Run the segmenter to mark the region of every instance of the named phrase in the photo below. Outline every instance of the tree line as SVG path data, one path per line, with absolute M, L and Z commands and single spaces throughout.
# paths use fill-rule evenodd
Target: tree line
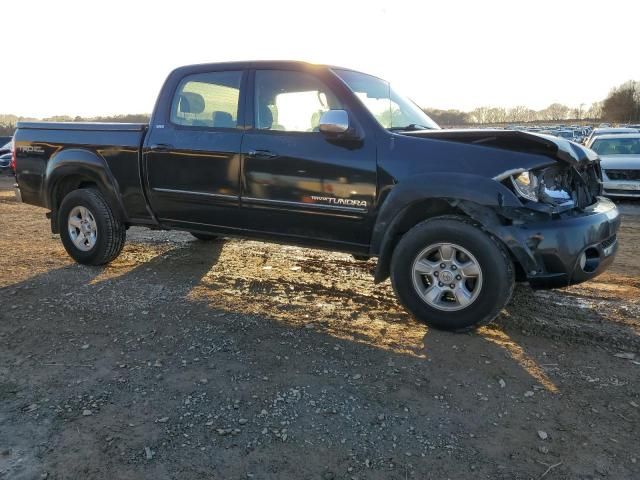
M 445 126 L 458 125 L 551 122 L 576 121 L 580 122 L 591 121 L 604 121 L 618 123 L 627 123 L 640 122 L 640 81 L 629 81 L 612 89 L 603 101 L 595 102 L 588 106 L 583 104 L 573 108 L 559 103 L 554 103 L 541 110 L 536 110 L 523 106 L 517 106 L 510 108 L 483 106 L 468 112 L 457 110 L 442 110 L 425 108 L 424 111 L 439 124 Z
M 514 123 L 552 122 L 575 121 L 582 122 L 586 121 L 595 122 L 604 121 L 618 123 L 640 123 L 640 81 L 631 80 L 612 89 L 603 101 L 595 102 L 588 106 L 582 104 L 574 108 L 558 103 L 554 103 L 541 110 L 535 110 L 522 105 L 509 108 L 483 106 L 468 112 L 457 110 L 442 110 L 426 108 L 423 110 L 441 126 L 450 126 Z M 86 118 L 78 116 L 74 117 L 64 115 L 49 117 L 41 120 L 48 121 L 71 122 L 87 121 L 100 122 L 124 122 L 145 123 L 149 121 L 149 114 L 126 114 L 111 116 L 101 116 Z M 0 114 L 0 136 L 9 136 L 13 134 L 17 122 L 23 120 L 36 120 L 31 118 Z
M 603 102 L 594 102 L 586 109 L 584 104 L 574 108 L 558 103 L 554 103 L 541 110 L 536 110 L 523 106 L 517 106 L 510 108 L 482 106 L 468 112 L 457 110 L 442 110 L 425 108 L 424 111 L 440 125 L 467 125 L 478 124 L 527 123 L 559 122 L 568 120 L 585 121 L 599 121 L 605 118 Z

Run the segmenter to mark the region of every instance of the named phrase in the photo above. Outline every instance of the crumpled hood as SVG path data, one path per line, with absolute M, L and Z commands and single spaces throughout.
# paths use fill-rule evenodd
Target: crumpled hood
M 453 129 L 451 130 L 426 130 L 402 132 L 402 134 L 408 136 L 466 143 L 489 147 L 522 152 L 541 154 L 573 165 L 583 163 L 598 161 L 598 155 L 591 150 L 576 143 L 564 139 L 549 135 L 512 130 L 484 129 Z

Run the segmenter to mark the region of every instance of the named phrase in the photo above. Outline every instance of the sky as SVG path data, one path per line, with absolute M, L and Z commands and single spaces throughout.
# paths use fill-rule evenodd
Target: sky
M 227 1 L 58 0 L 54 1 L 14 0 L 2 4 L 3 68 L 0 77 L 0 112 L 39 118 L 59 114 L 87 116 L 151 112 L 164 78 L 175 67 L 186 64 L 239 60 L 270 59 L 302 60 L 353 68 L 385 78 L 422 107 L 469 110 L 483 105 L 509 107 L 522 104 L 539 110 L 554 102 L 575 106 L 603 99 L 612 87 L 631 79 L 640 80 L 640 59 L 638 35 L 640 1 L 636 0 L 534 0 L 359 1 L 257 1 L 249 0 Z

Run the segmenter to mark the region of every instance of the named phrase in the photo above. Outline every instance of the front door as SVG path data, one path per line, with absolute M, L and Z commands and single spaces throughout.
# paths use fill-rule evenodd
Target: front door
M 145 144 L 144 155 L 150 204 L 160 221 L 166 225 L 195 230 L 217 230 L 222 226 L 233 226 L 238 216 L 240 189 L 240 153 L 243 131 L 238 118 L 241 102 L 241 87 L 244 75 L 244 71 L 213 71 L 188 75 L 179 82 L 173 98 L 167 120 L 161 124 L 152 126 Z
M 281 235 L 306 243 L 330 244 L 354 251 L 365 249 L 370 240 L 376 185 L 376 150 L 373 138 L 365 138 L 356 145 L 330 141 L 317 129 L 321 114 L 330 109 L 345 109 L 344 104 L 332 91 L 323 80 L 308 72 L 293 70 L 256 70 L 253 76 L 253 99 L 247 113 L 253 117 L 252 128 L 246 132 L 243 141 L 243 171 L 242 206 L 251 228 L 276 236 Z

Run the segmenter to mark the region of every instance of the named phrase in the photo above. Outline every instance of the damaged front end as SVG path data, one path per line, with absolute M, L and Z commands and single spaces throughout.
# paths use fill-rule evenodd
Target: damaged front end
M 469 144 L 507 151 L 531 153 L 552 159 L 548 165 L 532 170 L 524 168 L 510 170 L 493 177 L 495 181 L 500 181 L 515 193 L 529 209 L 547 213 L 558 213 L 574 209 L 584 209 L 596 202 L 602 191 L 602 175 L 597 154 L 589 149 L 564 139 L 548 135 L 517 131 L 503 130 L 436 130 L 410 133 L 405 135 Z
M 401 205 L 425 191 L 434 197 L 445 200 L 451 212 L 461 212 L 506 247 L 514 264 L 518 281 L 527 281 L 535 288 L 555 288 L 589 280 L 604 271 L 613 261 L 618 245 L 616 235 L 620 225 L 620 214 L 614 203 L 601 196 L 603 191 L 602 174 L 597 154 L 581 145 L 551 136 L 504 130 L 436 130 L 406 133 L 405 136 L 436 140 L 433 147 L 442 159 L 453 158 L 450 175 L 440 162 L 436 171 L 406 182 L 405 188 L 395 189 L 391 194 Z M 380 256 L 375 279 L 380 282 L 388 276 L 389 256 L 402 229 L 405 216 L 413 219 L 414 212 L 407 206 L 405 215 L 381 213 L 376 228 L 386 227 L 382 242 L 373 245 L 372 253 Z M 468 149 L 454 148 L 456 156 L 446 150 L 450 143 L 473 145 Z
M 599 162 L 597 158 L 573 162 L 562 162 L 532 170 L 518 170 L 508 172 L 494 179 L 511 189 L 521 200 L 523 207 L 495 209 L 495 221 L 484 222 L 485 227 L 505 243 L 521 268 L 521 280 L 526 280 L 535 288 L 553 288 L 586 281 L 598 275 L 612 263 L 617 249 L 616 234 L 620 224 L 619 212 L 613 202 L 600 196 L 602 192 L 602 178 Z

